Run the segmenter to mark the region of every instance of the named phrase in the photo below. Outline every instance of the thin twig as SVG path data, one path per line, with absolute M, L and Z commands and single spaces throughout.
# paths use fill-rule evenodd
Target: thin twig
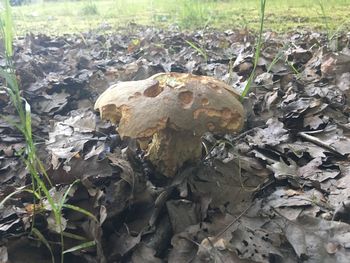
M 302 138 L 317 145 L 341 156 L 344 157 L 344 155 L 339 152 L 333 147 L 329 144 L 328 144 L 316 137 L 310 135 L 304 132 L 298 132 L 297 135 Z
M 242 139 L 247 135 L 252 133 L 259 129 L 262 129 L 267 127 L 267 125 L 265 124 L 260 126 L 252 128 L 238 135 L 232 139 L 229 140 L 227 139 L 218 140 L 217 142 L 213 144 L 209 150 L 208 149 L 206 144 L 202 142 L 202 145 L 205 147 L 206 151 L 206 155 L 202 158 L 201 162 L 207 161 L 213 159 L 215 156 L 212 155 L 212 151 L 223 141 L 225 142 L 225 141 L 233 147 L 232 144 Z
M 259 129 L 262 129 L 267 127 L 267 125 L 265 124 L 257 127 L 255 127 L 250 129 L 240 134 L 231 140 L 229 141 L 232 143 L 240 140 L 246 136 L 246 135 L 250 134 Z
M 245 215 L 248 210 L 252 207 L 255 202 L 253 202 L 240 214 L 231 222 L 222 230 L 214 237 L 214 240 L 216 240 L 221 236 L 235 223 L 244 215 Z

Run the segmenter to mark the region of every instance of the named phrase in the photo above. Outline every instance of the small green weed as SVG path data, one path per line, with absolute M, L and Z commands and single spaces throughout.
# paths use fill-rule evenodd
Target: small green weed
M 325 27 L 327 35 L 328 41 L 330 40 L 330 28 L 327 15 L 326 14 L 325 8 L 323 0 L 318 0 L 318 4 L 321 10 L 322 15 L 321 17 Z
M 262 36 L 264 27 L 265 9 L 267 0 L 260 0 L 260 23 L 259 36 L 256 45 L 255 49 L 254 60 L 253 69 L 248 79 L 246 86 L 241 95 L 241 99 L 242 99 L 247 96 L 251 88 L 251 86 L 255 77 L 255 73 L 258 62 L 258 61 L 260 57 L 261 48 L 263 43 Z
M 295 67 L 292 62 L 288 61 L 288 59 L 286 55 L 285 56 L 285 52 L 290 46 L 291 45 L 286 45 L 281 49 L 279 51 L 274 58 L 270 64 L 267 69 L 267 72 L 270 72 L 274 65 L 275 65 L 280 61 L 282 61 L 288 65 L 296 76 L 298 77 L 300 74 L 300 73 Z
M 195 50 L 203 57 L 206 62 L 208 61 L 208 57 L 206 51 L 203 49 L 199 47 L 192 42 L 187 40 L 184 41 L 189 45 Z

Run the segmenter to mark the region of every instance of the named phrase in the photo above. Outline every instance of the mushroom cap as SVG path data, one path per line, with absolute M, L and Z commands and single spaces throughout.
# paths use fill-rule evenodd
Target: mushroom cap
M 102 119 L 107 119 L 114 123 L 119 123 L 118 131 L 123 138 L 124 136 L 141 139 L 152 137 L 155 132 L 168 128 L 178 131 L 187 131 L 193 133 L 194 136 L 199 136 L 208 131 L 215 133 L 232 133 L 240 130 L 244 123 L 245 116 L 243 107 L 239 100 L 239 95 L 229 86 L 223 82 L 212 77 L 181 73 L 161 73 L 144 80 L 121 82 L 111 86 L 99 97 L 95 104 L 95 110 L 100 111 Z

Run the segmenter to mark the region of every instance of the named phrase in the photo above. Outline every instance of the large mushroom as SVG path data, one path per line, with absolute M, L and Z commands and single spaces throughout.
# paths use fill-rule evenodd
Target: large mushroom
M 220 133 L 233 133 L 239 131 L 243 125 L 245 116 L 243 106 L 238 100 L 239 95 L 230 88 L 227 84 L 212 77 L 180 73 L 161 73 L 144 80 L 121 82 L 110 87 L 98 98 L 95 104 L 95 110 L 99 111 L 102 119 L 109 120 L 113 123 L 119 123 L 118 131 L 121 137 L 128 137 L 137 139 L 142 149 L 146 151 L 146 156 L 158 171 L 169 177 L 174 176 L 177 170 L 186 162 L 194 162 L 199 160 L 201 155 L 201 137 L 205 132 Z

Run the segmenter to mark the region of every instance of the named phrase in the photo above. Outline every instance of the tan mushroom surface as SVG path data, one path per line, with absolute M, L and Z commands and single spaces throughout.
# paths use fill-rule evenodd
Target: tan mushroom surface
M 177 170 L 187 161 L 193 162 L 199 160 L 201 153 L 201 137 L 205 132 L 222 133 L 233 133 L 238 131 L 243 127 L 245 115 L 243 107 L 239 100 L 239 95 L 230 87 L 223 82 L 211 77 L 180 73 L 161 73 L 144 80 L 121 82 L 110 87 L 98 98 L 95 104 L 95 110 L 99 111 L 102 119 L 109 120 L 114 123 L 119 123 L 118 131 L 121 137 L 127 137 L 136 138 L 139 142 L 141 147 L 146 151 L 146 155 L 158 171 L 169 177 L 174 176 Z

